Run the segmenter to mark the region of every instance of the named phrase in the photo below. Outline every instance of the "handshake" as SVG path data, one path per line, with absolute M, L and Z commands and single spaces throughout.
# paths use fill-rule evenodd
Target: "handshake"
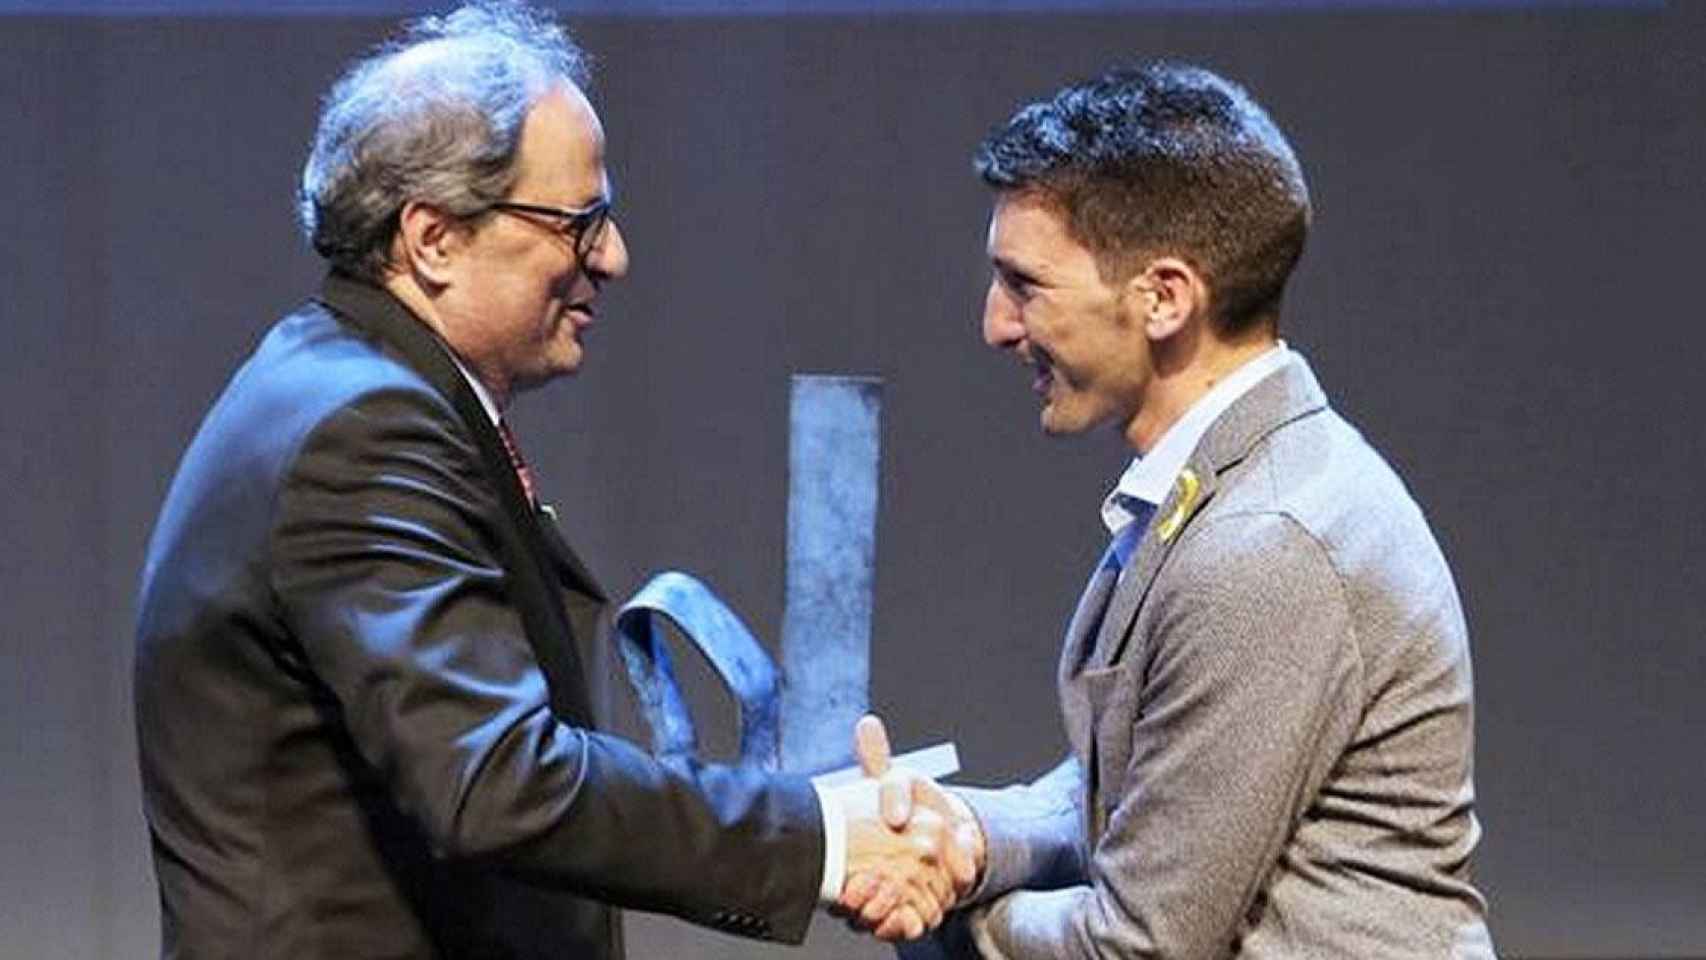
M 855 728 L 855 751 L 865 779 L 833 789 L 843 808 L 847 832 L 845 878 L 841 893 L 831 910 L 856 930 L 865 930 L 886 941 L 917 939 L 937 927 L 949 909 L 973 889 L 984 867 L 985 839 L 980 825 L 965 801 L 921 774 L 890 766 L 890 745 L 881 720 L 867 714 Z

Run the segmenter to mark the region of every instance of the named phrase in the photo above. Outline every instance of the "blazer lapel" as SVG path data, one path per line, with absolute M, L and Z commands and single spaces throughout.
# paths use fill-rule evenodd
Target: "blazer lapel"
M 561 532 L 554 510 L 542 510 L 536 520 L 554 565 L 566 585 L 597 600 L 602 604 L 610 600 L 601 586 Z
M 1103 614 L 1107 610 L 1117 579 L 1117 571 L 1109 565 L 1105 550 L 1083 591 L 1069 623 L 1064 646 L 1061 670 L 1063 677 L 1075 674 L 1083 667 L 1092 649 L 1098 625 L 1104 621 Z
M 1105 621 L 1101 614 L 1108 608 L 1110 594 L 1114 589 L 1117 571 L 1108 565 L 1105 550 L 1084 590 L 1068 626 L 1057 674 L 1057 684 L 1065 728 L 1072 747 L 1088 771 L 1091 710 L 1079 677 L 1091 652 L 1096 625 Z
M 1128 573 L 1119 581 L 1095 641 L 1093 663 L 1099 666 L 1113 666 L 1123 656 L 1130 627 L 1165 559 L 1182 534 L 1185 526 L 1214 494 L 1214 478 L 1210 473 L 1205 480 L 1201 468 L 1191 461 L 1184 469 L 1197 478 L 1193 486 L 1176 481 L 1165 502 L 1157 509 L 1133 554 Z M 1171 536 L 1163 536 L 1163 527 L 1171 528 Z
M 1305 360 L 1297 356 L 1257 383 L 1213 423 L 1198 444 L 1165 501 L 1157 511 L 1136 550 L 1130 571 L 1118 584 L 1096 639 L 1092 663 L 1106 667 L 1118 663 L 1128 651 L 1132 625 L 1168 555 L 1187 533 L 1190 525 L 1215 495 L 1227 471 L 1246 458 L 1260 441 L 1283 425 L 1325 408 L 1326 399 Z
M 547 679 L 554 712 L 573 724 L 591 727 L 594 719 L 585 688 L 585 676 L 576 642 L 577 630 L 570 623 L 555 585 L 560 582 L 587 593 L 602 605 L 604 593 L 552 525 L 540 522 L 515 473 L 498 432 L 440 338 L 387 291 L 333 271 L 324 281 L 320 302 L 359 329 L 382 341 L 451 403 L 463 424 L 474 438 L 509 523 L 500 527 L 500 550 L 513 597 L 523 618 L 528 640 Z

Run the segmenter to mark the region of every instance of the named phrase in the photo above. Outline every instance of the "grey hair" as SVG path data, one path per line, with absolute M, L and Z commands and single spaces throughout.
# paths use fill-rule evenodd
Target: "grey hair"
M 402 207 L 411 200 L 429 203 L 456 217 L 474 216 L 506 196 L 517 178 L 516 155 L 525 118 L 536 101 L 562 83 L 585 87 L 588 59 L 566 31 L 546 16 L 515 0 L 475 0 L 447 15 L 422 18 L 407 25 L 403 34 L 350 66 L 325 97 L 298 193 L 298 218 L 305 238 L 332 267 L 378 283 L 386 273 Z

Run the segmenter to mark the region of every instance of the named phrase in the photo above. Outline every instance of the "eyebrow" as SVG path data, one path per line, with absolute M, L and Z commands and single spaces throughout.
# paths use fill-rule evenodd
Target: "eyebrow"
M 585 209 L 600 202 L 614 203 L 617 191 L 607 174 L 591 192 L 576 197 L 576 202 L 570 205 L 573 209 Z
M 575 203 L 569 205 L 569 209 L 586 210 L 600 203 L 614 204 L 614 190 L 599 190 L 589 194 L 580 196 Z
M 1001 273 L 1022 278 L 1032 282 L 1038 282 L 1044 279 L 1040 272 L 1027 266 L 1018 264 L 1000 255 L 991 256 L 991 262 L 995 269 Z

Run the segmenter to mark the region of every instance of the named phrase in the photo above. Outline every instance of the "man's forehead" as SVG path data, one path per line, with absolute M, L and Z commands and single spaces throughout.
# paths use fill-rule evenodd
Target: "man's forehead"
M 996 196 L 992 209 L 987 238 L 987 249 L 992 258 L 1021 256 L 1041 244 L 1051 244 L 1072 240 L 1066 228 L 1065 218 L 1057 203 L 1034 192 L 1002 192 Z
M 609 193 L 608 177 L 604 165 L 604 138 L 602 126 L 595 110 L 581 92 L 571 84 L 564 83 L 547 92 L 534 103 L 523 127 L 519 184 L 570 194 L 555 199 L 576 205 L 595 200 Z

